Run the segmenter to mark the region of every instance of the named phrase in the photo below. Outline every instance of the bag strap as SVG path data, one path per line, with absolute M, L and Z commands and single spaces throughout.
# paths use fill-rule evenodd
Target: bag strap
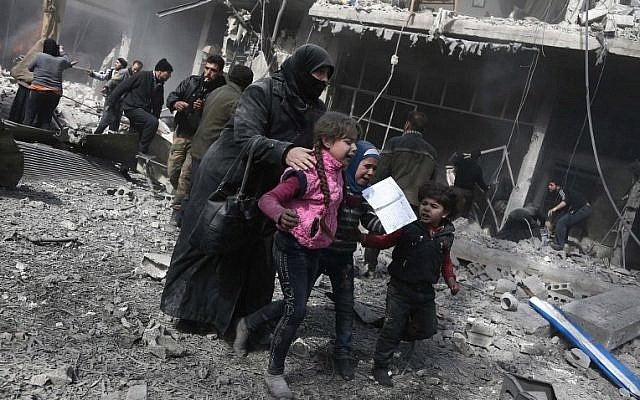
M 221 191 L 231 178 L 236 172 L 245 155 L 250 152 L 250 154 L 244 174 L 243 179 L 242 188 L 245 185 L 255 149 L 257 143 L 260 135 L 256 135 L 251 138 L 245 144 L 240 152 L 222 179 L 218 187 L 212 194 L 213 195 L 218 192 Z

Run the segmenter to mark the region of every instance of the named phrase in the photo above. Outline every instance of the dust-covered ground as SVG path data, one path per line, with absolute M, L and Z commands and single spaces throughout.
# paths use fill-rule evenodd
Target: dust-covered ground
M 145 253 L 170 253 L 178 233 L 169 224 L 168 197 L 131 184 L 114 194 L 108 187 L 91 182 L 26 180 L 16 189 L 0 189 L 0 399 L 268 399 L 262 380 L 267 355 L 266 350 L 253 352 L 241 360 L 233 356 L 230 345 L 215 335 L 194 335 L 176 332 L 170 319 L 159 311 L 159 300 L 164 283 L 134 271 Z M 502 310 L 497 299 L 489 295 L 492 281 L 468 280 L 458 296 L 453 297 L 443 284 L 436 287 L 440 332 L 431 339 L 417 343 L 412 354 L 408 343 L 403 343 L 394 364 L 394 388 L 377 386 L 370 376 L 377 329 L 356 320 L 354 338 L 357 373 L 354 381 L 344 382 L 334 371 L 331 359 L 334 322 L 332 304 L 325 294 L 331 288 L 325 277 L 309 300 L 309 313 L 298 334 L 308 347 L 288 356 L 285 376 L 299 399 L 498 399 L 505 372 L 513 372 L 553 383 L 559 399 L 615 399 L 621 397 L 619 390 L 593 367 L 583 372 L 565 362 L 564 351 L 571 346 L 548 331 L 548 325 L 523 302 L 514 314 Z M 356 298 L 375 312 L 383 311 L 386 277 L 356 281 Z M 484 321 L 496 330 L 491 344 L 485 349 L 461 341 L 468 318 Z M 613 352 L 637 374 L 640 369 L 640 340 L 636 340 Z M 619 274 L 618 284 L 637 284 L 637 275 Z M 460 266 L 460 276 L 470 275 Z M 361 253 L 356 254 L 357 262 L 362 264 Z

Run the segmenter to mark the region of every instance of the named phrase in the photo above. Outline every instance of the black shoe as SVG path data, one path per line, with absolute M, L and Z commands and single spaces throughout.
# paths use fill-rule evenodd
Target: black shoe
M 556 243 L 551 243 L 550 246 L 553 250 L 559 251 L 563 249 L 563 246 L 560 245 Z
M 383 386 L 392 387 L 393 387 L 393 384 L 392 379 L 388 372 L 389 371 L 385 368 L 378 368 L 374 367 L 373 374 L 374 380 L 379 384 Z
M 347 358 L 335 358 L 335 366 L 336 370 L 341 376 L 345 381 L 351 381 L 355 376 L 354 365 L 351 359 Z

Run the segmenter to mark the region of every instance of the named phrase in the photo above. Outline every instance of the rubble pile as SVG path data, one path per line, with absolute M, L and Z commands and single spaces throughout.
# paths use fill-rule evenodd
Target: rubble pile
M 230 346 L 214 334 L 203 337 L 176 332 L 170 319 L 158 311 L 163 275 L 177 234 L 169 225 L 168 198 L 132 183 L 118 188 L 84 181 L 25 182 L 14 190 L 0 190 L 0 207 L 7 217 L 0 220 L 2 250 L 0 257 L 0 353 L 8 355 L 0 365 L 0 397 L 77 398 L 125 398 L 128 392 L 142 390 L 153 399 L 202 398 L 214 391 L 225 398 L 258 397 L 263 395 L 262 375 L 267 355 L 259 349 L 240 361 L 233 358 Z M 570 285 L 543 281 L 536 277 L 473 263 L 457 267 L 463 290 L 453 298 L 444 284 L 436 285 L 439 323 L 437 335 L 414 346 L 402 344 L 394 364 L 394 389 L 382 389 L 370 379 L 373 352 L 378 333 L 375 324 L 384 313 L 386 277 L 356 280 L 357 316 L 369 312 L 372 324 L 356 322 L 354 332 L 355 356 L 358 360 L 356 381 L 344 382 L 332 371 L 333 306 L 325 294 L 331 286 L 324 276 L 309 300 L 309 314 L 300 330 L 295 355 L 288 360 L 287 370 L 301 398 L 392 398 L 401 397 L 479 399 L 496 398 L 508 372 L 552 383 L 560 399 L 618 399 L 619 390 L 590 365 L 526 303 L 526 296 L 517 284 L 521 280 L 536 293 L 564 298 L 579 297 Z M 640 371 L 640 340 L 634 339 L 613 350 L 615 355 L 636 373 Z M 492 240 L 458 223 L 457 235 L 483 241 L 486 246 L 512 246 Z M 499 297 L 510 292 L 520 304 L 514 311 L 504 310 Z M 514 244 L 510 251 L 539 253 L 535 244 Z M 638 285 L 637 276 L 631 273 L 620 278 L 624 283 Z M 567 268 L 586 268 L 590 264 L 569 259 Z M 356 253 L 356 264 L 362 266 L 362 249 Z M 389 260 L 389 251 L 381 253 L 382 265 Z

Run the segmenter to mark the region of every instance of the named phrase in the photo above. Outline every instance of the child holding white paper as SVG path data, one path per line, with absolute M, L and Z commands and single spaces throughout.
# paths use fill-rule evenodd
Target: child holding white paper
M 390 234 L 384 235 L 363 235 L 361 242 L 367 246 L 380 249 L 395 246 L 388 269 L 390 278 L 387 291 L 385 320 L 376 345 L 373 374 L 376 382 L 385 386 L 393 386 L 389 368 L 393 355 L 401 339 L 410 341 L 430 338 L 435 332 L 437 327 L 434 285 L 443 276 L 452 294 L 457 294 L 460 288 L 457 282 L 450 256 L 450 249 L 454 239 L 454 228 L 449 218 L 456 214 L 456 196 L 450 188 L 438 183 L 428 182 L 419 188 L 418 220 Z

